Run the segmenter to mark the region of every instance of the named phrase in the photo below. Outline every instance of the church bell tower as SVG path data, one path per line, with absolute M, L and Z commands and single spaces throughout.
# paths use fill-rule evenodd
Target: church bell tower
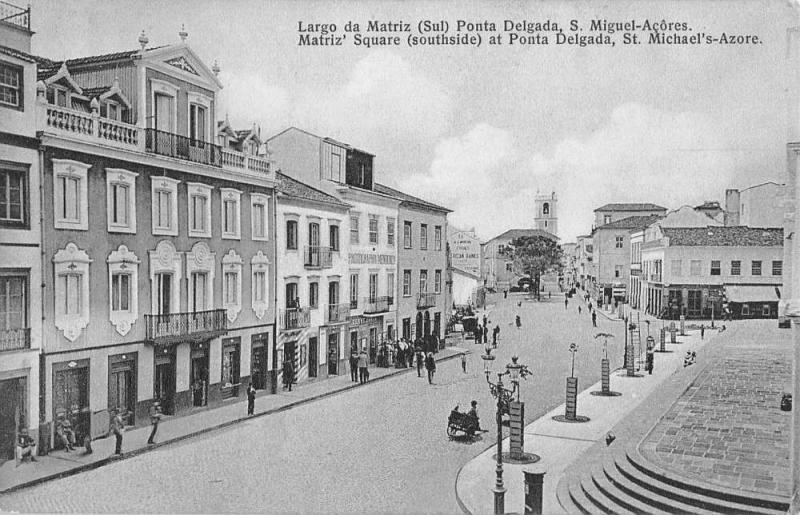
M 534 201 L 535 207 L 535 211 L 534 228 L 545 231 L 557 236 L 557 200 L 556 193 L 553 191 L 550 195 L 542 194 L 537 194 Z

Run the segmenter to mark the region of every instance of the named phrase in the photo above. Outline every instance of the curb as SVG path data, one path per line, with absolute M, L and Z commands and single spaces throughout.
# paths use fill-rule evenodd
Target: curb
M 118 456 L 112 456 L 89 463 L 80 465 L 68 470 L 31 480 L 0 491 L 0 496 L 38 485 L 46 482 L 71 476 L 130 458 L 201 435 L 229 427 L 253 419 L 278 413 L 360 387 L 359 383 L 354 383 L 342 388 L 328 391 L 312 397 L 291 402 L 285 405 L 249 416 L 242 417 L 204 428 L 160 442 L 133 450 L 125 452 Z M 402 374 L 413 371 L 413 369 L 398 369 L 385 375 L 370 380 L 369 382 L 376 382 Z M 437 359 L 437 363 L 443 362 L 460 357 L 461 351 L 449 356 Z

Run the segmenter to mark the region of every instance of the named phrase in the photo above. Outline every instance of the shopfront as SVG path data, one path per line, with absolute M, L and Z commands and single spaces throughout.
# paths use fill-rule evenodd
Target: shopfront
M 269 371 L 268 366 L 269 344 L 269 333 L 252 334 L 251 341 L 251 380 L 254 388 L 258 390 L 267 389 L 269 384 Z
M 176 357 L 174 347 L 156 345 L 154 349 L 154 400 L 159 401 L 163 413 L 170 415 L 175 414 L 176 408 L 175 402 L 176 384 Z
M 383 330 L 383 316 L 368 316 L 360 315 L 351 318 L 348 326 L 350 335 L 351 350 L 366 351 L 370 358 L 370 363 L 374 363 L 377 356 L 378 348 L 381 338 Z
M 28 415 L 26 411 L 26 404 L 27 394 L 26 390 L 27 376 L 0 380 L 0 465 L 3 461 L 14 459 L 14 450 L 16 438 L 19 428 L 28 427 Z
M 108 411 L 119 410 L 126 425 L 134 425 L 137 396 L 137 352 L 109 356 L 108 379 Z
M 52 367 L 53 377 L 53 422 L 62 417 L 68 418 L 72 425 L 77 442 L 81 442 L 87 436 L 91 436 L 91 411 L 89 403 L 89 358 L 64 362 L 54 363 Z
M 192 343 L 190 354 L 190 383 L 192 402 L 192 406 L 197 407 L 207 406 L 208 400 L 209 374 L 209 341 Z
M 240 388 L 240 359 L 241 337 L 223 338 L 222 341 L 221 385 L 221 398 L 225 399 L 238 396 Z

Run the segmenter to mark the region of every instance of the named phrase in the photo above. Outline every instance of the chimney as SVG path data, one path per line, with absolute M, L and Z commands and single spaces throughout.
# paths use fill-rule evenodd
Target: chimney
M 30 29 L 30 15 L 31 9 L 28 5 L 25 9 L 3 1 L 3 6 L 0 23 L 0 39 L 3 45 L 18 51 L 30 54 L 31 50 L 31 40 L 34 33 Z

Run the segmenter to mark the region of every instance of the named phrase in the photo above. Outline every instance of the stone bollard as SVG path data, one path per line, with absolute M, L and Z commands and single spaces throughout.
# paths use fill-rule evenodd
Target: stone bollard
M 681 336 L 685 336 L 685 317 L 684 315 L 680 315 L 680 334 Z
M 576 419 L 577 401 L 578 377 L 567 377 L 566 386 L 566 405 L 565 416 L 566 420 L 575 421 Z
M 523 471 L 525 484 L 525 515 L 542 515 L 543 485 L 543 479 L 546 472 L 539 472 Z

